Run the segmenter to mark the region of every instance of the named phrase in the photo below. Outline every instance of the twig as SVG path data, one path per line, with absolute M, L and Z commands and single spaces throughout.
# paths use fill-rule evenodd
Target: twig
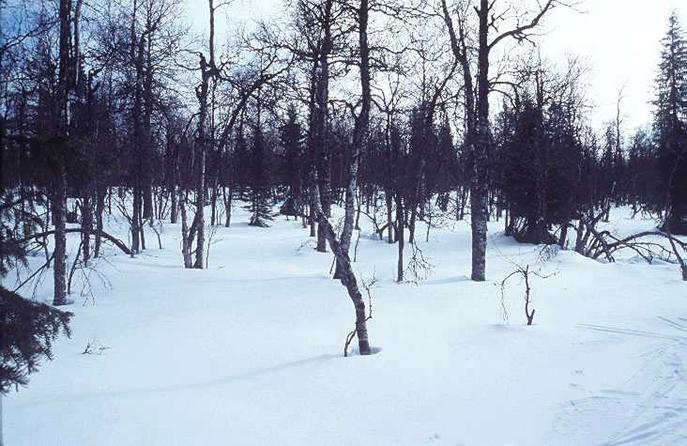
M 27 283 L 31 280 L 44 269 L 48 267 L 54 257 L 54 252 L 53 252 L 45 263 L 35 271 L 27 278 L 16 287 L 13 291 L 15 293 Z

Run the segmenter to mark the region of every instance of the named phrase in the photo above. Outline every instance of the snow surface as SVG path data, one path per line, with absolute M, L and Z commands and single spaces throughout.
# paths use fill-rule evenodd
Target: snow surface
M 85 280 L 76 273 L 73 336 L 55 344 L 55 360 L 45 364 L 26 387 L 4 398 L 5 436 L 7 446 L 154 445 L 687 445 L 687 328 L 686 289 L 675 264 L 641 264 L 630 259 L 614 264 L 602 264 L 563 250 L 543 263 L 538 246 L 520 245 L 502 235 L 502 222 L 491 222 L 486 284 L 469 281 L 470 235 L 468 222 L 445 222 L 445 228 L 432 229 L 426 243 L 424 226 L 418 229 L 419 245 L 434 269 L 425 281 L 395 284 L 396 246 L 374 238 L 369 227 L 363 228 L 355 266 L 360 279 L 379 279 L 372 291 L 373 318 L 369 323 L 370 340 L 378 353 L 367 357 L 341 355 L 345 336 L 353 327 L 354 310 L 342 286 L 330 278 L 331 254 L 317 253 L 301 224 L 278 217 L 270 229 L 248 227 L 245 212 L 238 210 L 232 228 L 218 228 L 212 238 L 209 270 L 183 270 L 178 226 L 165 224 L 160 251 L 151 230 L 147 236 L 149 249 L 134 259 L 110 249 L 97 266 L 104 277 L 89 273 L 93 293 L 78 294 Z M 550 278 L 532 280 L 536 325 L 525 327 L 522 283 L 516 278 L 508 282 L 502 299 L 499 282 L 513 270 L 512 262 L 532 265 Z M 620 231 L 651 228 L 651 221 L 630 220 L 624 210 L 614 212 L 612 224 Z M 36 290 L 37 299 L 50 299 L 50 276 L 46 276 Z M 110 220 L 108 229 L 126 239 L 122 223 Z M 79 237 L 69 235 L 73 254 Z M 82 354 L 90 343 L 91 354 Z

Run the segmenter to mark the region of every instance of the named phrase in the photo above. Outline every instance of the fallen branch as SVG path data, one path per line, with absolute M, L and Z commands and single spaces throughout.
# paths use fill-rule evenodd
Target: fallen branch
M 96 229 L 92 229 L 88 232 L 93 235 L 99 235 L 112 243 L 117 247 L 123 252 L 128 255 L 132 255 L 132 251 L 124 242 L 105 232 L 101 230 Z M 50 230 L 44 232 L 33 234 L 17 242 L 21 244 L 26 243 L 34 239 L 44 237 L 50 236 L 55 234 L 55 230 Z M 80 228 L 68 228 L 64 231 L 67 233 L 82 233 L 84 229 Z
M 670 262 L 679 264 L 682 274 L 682 279 L 687 282 L 687 262 L 684 257 L 687 252 L 687 243 L 664 231 L 659 230 L 645 231 L 622 238 L 616 237 L 608 231 L 599 231 L 594 228 L 599 218 L 595 218 L 590 221 L 582 221 L 582 225 L 587 229 L 583 242 L 583 248 L 580 252 L 584 255 L 596 260 L 603 254 L 610 263 L 615 262 L 614 254 L 623 249 L 629 249 L 633 251 L 649 264 L 653 262 L 654 256 Z M 651 237 L 659 237 L 668 241 L 670 245 L 670 250 L 664 245 L 655 241 L 644 240 Z M 593 236 L 591 242 L 587 242 L 589 235 Z M 671 260 L 674 255 L 675 261 Z

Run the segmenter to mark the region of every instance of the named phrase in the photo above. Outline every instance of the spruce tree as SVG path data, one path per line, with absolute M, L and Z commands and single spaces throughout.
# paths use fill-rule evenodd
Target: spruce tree
M 640 203 L 656 202 L 651 185 L 656 183 L 656 173 L 654 155 L 655 151 L 649 134 L 645 131 L 641 129 L 636 132 L 629 148 L 627 165 L 629 200 L 636 212 Z
M 288 197 L 281 209 L 282 214 L 290 216 L 297 216 L 301 215 L 303 202 L 302 194 L 303 172 L 303 144 L 304 136 L 301 124 L 299 123 L 295 108 L 291 107 L 288 111 L 288 116 L 285 124 L 282 126 L 280 138 L 284 151 L 284 169 L 283 176 L 287 183 L 289 188 Z
M 8 392 L 14 387 L 27 384 L 29 375 L 37 370 L 40 360 L 45 358 L 52 359 L 52 342 L 62 331 L 69 335 L 69 322 L 72 314 L 58 310 L 47 305 L 30 301 L 0 285 L 0 395 Z M 40 220 L 33 215 L 23 211 L 21 207 L 21 200 L 17 200 L 13 192 L 2 189 L 0 193 L 0 279 L 4 279 L 7 273 L 19 263 L 26 263 L 26 245 L 25 238 L 37 229 Z
M 575 191 L 578 179 L 578 167 L 582 161 L 582 148 L 572 125 L 572 119 L 565 104 L 554 102 L 545 109 L 527 97 L 514 109 L 508 108 L 503 112 L 496 137 L 500 144 L 499 153 L 499 172 L 494 173 L 500 189 L 508 204 L 510 212 L 510 220 L 507 232 L 521 242 L 534 243 L 556 243 L 551 230 L 555 226 L 565 226 L 572 219 L 578 207 Z
M 265 142 L 265 137 L 261 127 L 258 123 L 254 131 L 251 151 L 250 154 L 250 203 L 248 208 L 251 213 L 250 225 L 260 227 L 269 227 L 268 221 L 273 221 L 271 197 L 270 164 Z
M 609 217 L 608 212 L 612 202 L 618 203 L 625 199 L 628 179 L 625 174 L 625 160 L 620 143 L 617 137 L 615 123 L 608 123 L 605 130 L 603 138 L 603 147 L 599 164 L 599 168 L 603 174 L 599 179 L 599 191 L 602 201 L 601 206 L 607 211 L 603 220 L 607 222 Z
M 233 156 L 233 180 L 238 188 L 238 197 L 242 200 L 246 199 L 245 192 L 250 180 L 250 172 L 251 168 L 250 155 L 248 147 L 248 143 L 244 134 L 243 128 L 243 124 L 241 123 L 238 128 Z
M 62 331 L 70 336 L 69 323 L 73 313 L 60 311 L 48 305 L 30 301 L 11 291 L 0 286 L 0 342 L 0 394 L 8 393 L 13 387 L 28 384 L 28 375 L 37 371 L 41 359 L 52 359 L 52 343 Z
M 662 41 L 663 46 L 657 81 L 654 124 L 658 150 L 659 181 L 657 185 L 659 193 L 659 200 L 654 207 L 664 212 L 665 218 L 663 229 L 676 234 L 687 234 L 687 130 L 685 121 L 687 117 L 687 44 L 676 13 L 674 11 L 669 20 L 668 32 Z

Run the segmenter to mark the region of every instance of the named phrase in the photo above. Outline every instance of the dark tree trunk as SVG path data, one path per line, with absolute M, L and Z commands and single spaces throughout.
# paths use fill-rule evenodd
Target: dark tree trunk
M 89 194 L 85 194 L 82 200 L 82 256 L 84 265 L 87 265 L 91 257 L 90 248 L 90 238 L 93 227 L 93 223 L 91 202 Z
M 132 244 L 131 249 L 134 254 L 140 253 L 141 249 L 141 243 L 140 239 L 141 233 L 140 223 L 141 217 L 140 218 L 141 208 L 141 193 L 138 187 L 134 186 L 133 191 L 133 208 L 131 220 L 131 226 Z
M 405 237 L 404 230 L 404 214 L 402 198 L 397 194 L 396 201 L 396 222 L 397 228 L 396 235 L 398 242 L 397 277 L 397 282 L 403 282 L 404 278 L 404 241 Z
M 217 186 L 212 184 L 211 189 L 211 226 L 215 226 L 216 222 L 217 214 L 217 201 L 218 195 Z
M 143 77 L 143 87 L 142 96 L 143 102 L 142 131 L 142 162 L 143 168 L 142 173 L 142 212 L 141 217 L 143 222 L 154 219 L 153 188 L 153 171 L 154 173 L 153 158 L 152 119 L 154 106 L 153 89 L 153 82 L 154 70 L 152 66 L 152 37 L 146 38 L 145 53 L 145 67 Z M 153 30 L 152 24 L 146 27 L 151 31 Z
M 316 237 L 316 220 L 312 206 L 310 206 L 309 224 L 310 228 L 310 232 L 309 236 L 312 237 Z
M 387 221 L 388 243 L 393 245 L 394 241 L 392 220 L 393 206 L 393 198 L 390 191 L 386 189 L 385 194 Z
M 55 227 L 54 269 L 54 292 L 53 305 L 64 305 L 68 303 L 66 297 L 67 293 L 66 280 L 67 269 L 66 262 L 66 174 L 62 165 L 58 174 L 55 183 L 55 192 L 53 198 L 53 223 Z
M 96 193 L 96 231 L 94 253 L 94 257 L 98 258 L 100 256 L 101 244 L 102 242 L 101 233 L 103 230 L 103 216 L 105 204 L 105 190 L 98 190 Z
M 558 244 L 562 250 L 566 248 L 567 241 L 568 227 L 570 223 L 571 222 L 564 222 L 561 227 L 561 232 L 559 237 Z
M 230 227 L 231 223 L 232 208 L 233 188 L 229 186 L 229 190 L 227 194 L 227 188 L 223 186 L 222 188 L 224 208 L 225 212 L 225 227 Z
M 199 269 L 203 269 L 204 262 L 205 224 L 204 214 L 205 198 L 205 183 L 204 179 L 205 161 L 205 156 L 204 151 L 201 155 L 202 160 L 200 161 L 198 183 L 195 199 L 196 199 L 196 215 L 195 219 L 198 221 L 197 232 L 197 238 L 195 254 L 194 268 Z
M 486 256 L 488 209 L 487 168 L 487 158 L 490 142 L 489 104 L 488 96 L 490 91 L 489 70 L 489 45 L 488 41 L 489 25 L 489 0 L 480 0 L 479 17 L 479 43 L 477 89 L 478 93 L 476 102 L 477 106 L 476 134 L 474 147 L 474 167 L 471 191 L 471 218 L 472 240 L 472 272 L 471 277 L 473 281 L 486 281 Z
M 317 221 L 317 241 L 316 250 L 319 252 L 326 252 L 326 235 L 323 229 L 324 229 L 320 224 L 318 219 Z
M 146 248 L 146 244 L 144 227 L 145 227 L 144 221 L 142 216 L 142 212 L 139 212 L 138 228 L 140 229 L 140 236 L 141 250 L 145 250 Z
M 59 13 L 59 60 L 58 98 L 58 141 L 63 142 L 57 148 L 61 153 L 56 154 L 57 161 L 53 198 L 52 196 L 53 221 L 55 228 L 54 273 L 54 288 L 53 305 L 67 305 L 66 268 L 66 217 L 67 195 L 67 182 L 66 167 L 63 160 L 68 136 L 69 117 L 68 112 L 68 102 L 70 86 L 70 76 L 71 64 L 70 60 L 71 44 L 71 0 L 60 0 Z
M 312 207 L 317 209 L 321 208 L 326 218 L 330 218 L 331 198 L 331 181 L 328 136 L 328 122 L 329 78 L 329 59 L 333 44 L 331 31 L 333 0 L 324 0 L 323 5 L 322 29 L 323 36 L 315 68 L 313 72 L 314 77 L 313 82 L 314 88 L 311 111 L 309 139 L 309 149 L 314 155 L 314 165 L 317 170 L 317 184 L 311 186 L 318 188 L 320 203 L 313 203 Z M 326 231 L 317 217 L 318 228 L 317 233 L 317 251 L 326 253 Z
M 172 184 L 169 190 L 170 192 L 170 221 L 172 224 L 176 224 L 178 220 L 178 203 L 176 185 Z
M 417 215 L 417 211 L 418 207 L 417 206 L 413 206 L 410 210 L 411 214 L 409 224 L 408 223 L 409 235 L 408 241 L 411 245 L 415 243 L 415 231 Z

